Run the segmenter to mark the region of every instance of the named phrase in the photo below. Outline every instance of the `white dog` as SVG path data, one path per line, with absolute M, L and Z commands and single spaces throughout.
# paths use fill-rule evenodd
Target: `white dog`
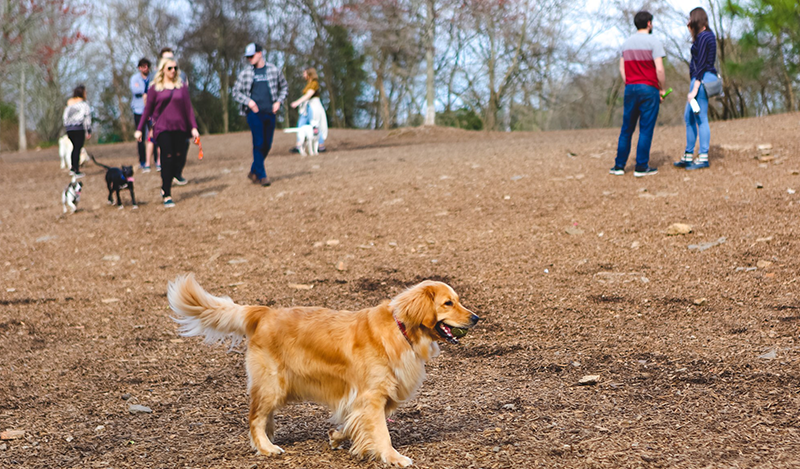
M 73 178 L 71 182 L 62 194 L 63 213 L 67 213 L 68 206 L 72 214 L 77 210 L 77 205 L 80 199 L 83 183 Z
M 309 124 L 294 128 L 288 128 L 284 129 L 284 133 L 298 133 L 297 141 L 300 143 L 298 145 L 301 156 L 315 155 L 319 154 L 319 128 Z
M 61 162 L 60 169 L 71 169 L 71 157 L 73 149 L 73 145 L 68 136 L 64 135 L 58 140 L 59 148 L 59 154 Z M 81 167 L 90 158 L 85 147 L 81 148 L 79 164 Z
M 319 149 L 319 130 L 315 127 L 309 124 L 310 125 L 304 125 L 298 128 L 298 138 L 301 142 L 299 149 L 302 156 L 312 155 L 313 156 L 319 154 L 318 147 Z

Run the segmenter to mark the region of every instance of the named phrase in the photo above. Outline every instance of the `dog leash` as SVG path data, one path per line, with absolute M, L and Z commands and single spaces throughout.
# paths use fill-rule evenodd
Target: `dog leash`
M 202 145 L 199 137 L 196 137 L 194 141 L 195 144 L 199 146 L 199 150 L 198 157 L 199 160 L 202 160 L 204 155 L 203 152 Z

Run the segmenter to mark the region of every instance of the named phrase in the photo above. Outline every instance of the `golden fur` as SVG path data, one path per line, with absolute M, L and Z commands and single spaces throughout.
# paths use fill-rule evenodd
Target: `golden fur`
M 207 343 L 247 337 L 246 365 L 250 400 L 249 420 L 251 441 L 256 450 L 267 456 L 282 454 L 283 450 L 272 442 L 275 429 L 273 413 L 286 403 L 294 401 L 313 401 L 327 406 L 337 427 L 328 432 L 331 448 L 339 448 L 346 439 L 352 440 L 351 453 L 375 457 L 384 462 L 405 467 L 413 462 L 392 447 L 386 419 L 400 404 L 412 398 L 425 378 L 425 363 L 439 353 L 438 339 L 457 343 L 447 326 L 466 328 L 473 327 L 479 318 L 460 304 L 458 295 L 444 282 L 425 281 L 374 307 L 354 312 L 312 307 L 277 308 L 237 305 L 230 298 L 213 296 L 203 290 L 191 274 L 169 283 L 168 298 L 184 336 L 205 335 Z M 397 321 L 405 325 L 405 337 Z

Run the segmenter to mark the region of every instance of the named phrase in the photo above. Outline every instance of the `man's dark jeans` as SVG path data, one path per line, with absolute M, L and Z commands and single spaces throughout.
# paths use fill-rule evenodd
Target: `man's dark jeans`
M 252 134 L 253 150 L 253 162 L 251 166 L 251 173 L 255 174 L 258 179 L 263 179 L 267 177 L 264 161 L 271 149 L 276 122 L 276 115 L 270 112 L 260 111 L 259 113 L 247 112 L 246 118 Z
M 617 156 L 615 162 L 615 167 L 624 168 L 630 154 L 632 136 L 638 120 L 639 124 L 639 137 L 636 154 L 636 171 L 645 171 L 648 167 L 651 143 L 660 105 L 660 94 L 657 88 L 643 84 L 625 85 L 624 98 L 624 110 L 623 121 L 618 143 Z

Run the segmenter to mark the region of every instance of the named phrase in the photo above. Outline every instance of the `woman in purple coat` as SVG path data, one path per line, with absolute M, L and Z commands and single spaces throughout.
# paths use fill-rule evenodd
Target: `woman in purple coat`
M 190 133 L 193 138 L 199 137 L 196 122 L 188 91 L 180 76 L 177 63 L 174 58 L 164 58 L 160 61 L 153 85 L 148 90 L 145 109 L 134 137 L 141 142 L 144 125 L 151 116 L 153 120 L 153 137 L 160 149 L 162 170 L 161 174 L 163 203 L 165 207 L 175 207 L 171 195 L 172 178 L 178 176 L 186 161 L 187 143 Z

